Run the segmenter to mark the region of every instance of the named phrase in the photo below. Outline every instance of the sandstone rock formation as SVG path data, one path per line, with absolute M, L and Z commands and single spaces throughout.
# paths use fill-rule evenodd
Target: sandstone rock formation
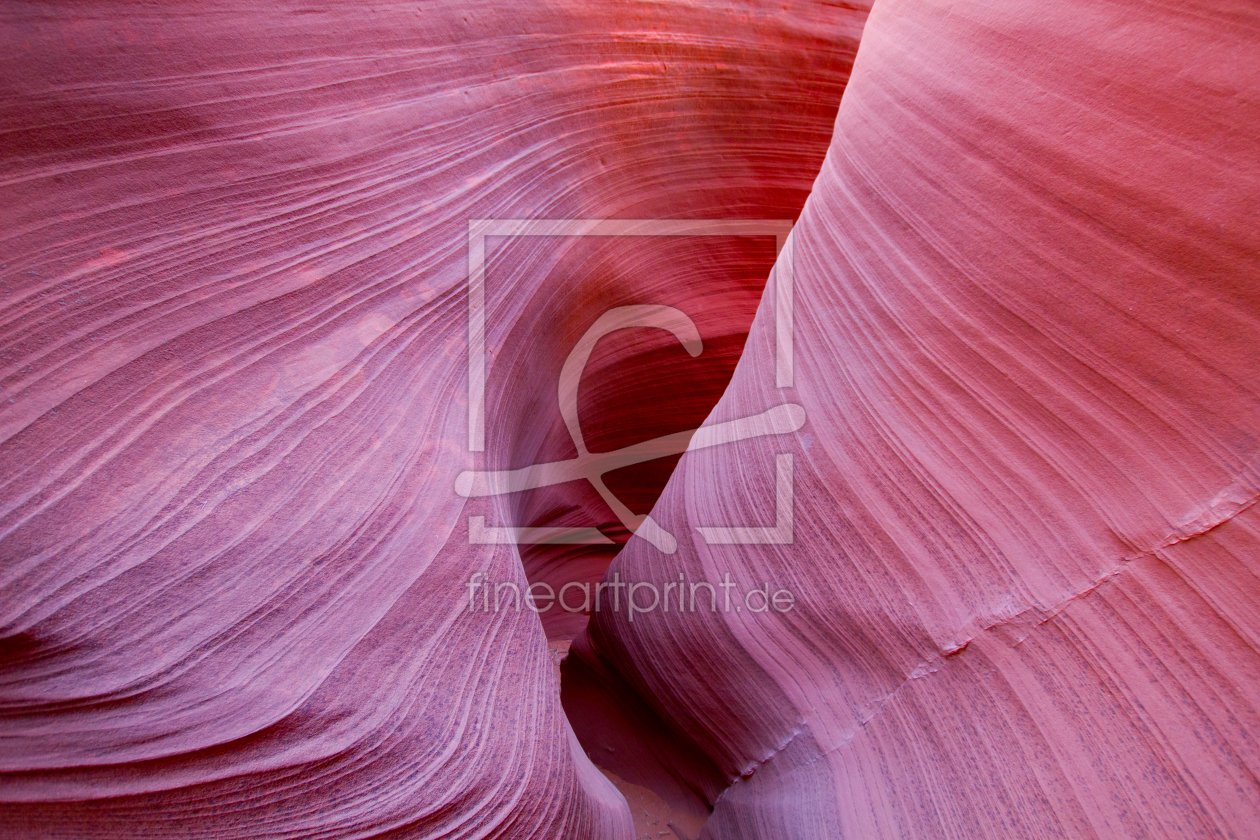
M 741 362 L 709 424 L 795 401 L 809 414 L 799 433 L 686 453 L 652 515 L 681 542 L 670 557 L 633 538 L 609 570 L 630 581 L 716 580 L 729 572 L 743 593 L 768 583 L 795 593 L 793 610 L 664 612 L 600 611 L 565 663 L 565 703 L 580 738 L 621 778 L 668 793 L 675 807 L 714 808 L 703 837 L 1014 838 L 1260 837 L 1260 507 L 1260 270 L 1257 13 L 1251 4 L 943 2 L 879 1 L 869 18 L 826 162 L 771 284 L 794 279 L 794 383 L 777 387 L 775 297 L 767 290 Z M 774 520 L 776 456 L 794 458 L 794 541 L 789 545 L 710 545 L 695 527 Z
M 466 502 L 451 490 L 461 469 L 533 461 L 559 424 L 553 384 L 568 345 L 610 304 L 660 298 L 702 308 L 711 351 L 673 406 L 675 431 L 696 426 L 722 392 L 775 254 L 765 238 L 680 241 L 663 250 L 563 240 L 492 243 L 487 281 L 488 448 L 474 457 L 466 449 L 468 221 L 481 218 L 795 218 L 823 157 L 865 12 L 810 3 L 545 3 L 12 3 L 3 8 L 0 273 L 4 290 L 0 396 L 0 837 L 629 837 L 626 803 L 590 763 L 568 730 L 543 632 L 533 612 L 469 613 L 466 584 L 473 572 L 525 585 L 515 548 L 468 544 L 470 512 L 501 524 L 537 524 L 590 500 L 582 495 Z M 648 507 L 669 472 L 659 470 L 617 488 Z M 598 579 L 612 551 L 594 546 L 576 558 Z M 587 435 L 601 446 L 618 429 L 591 421 Z M 542 573 L 556 559 L 539 549 L 530 559 Z
M 1256 837 L 1260 828 L 1260 580 L 1257 575 L 1260 411 L 1259 13 L 1242 0 L 1036 4 L 1022 0 L 879 0 L 865 29 L 866 3 L 538 2 L 471 4 L 14 4 L 3 10 L 0 194 L 0 837 L 632 837 L 636 809 L 660 796 L 678 838 L 1021 838 Z M 575 399 L 586 446 L 603 453 L 707 424 L 688 452 L 607 473 L 610 493 L 677 539 L 671 553 L 630 531 L 588 482 L 465 500 L 457 477 L 574 458 L 576 450 L 556 399 L 566 357 L 604 312 L 641 304 L 672 306 L 692 320 L 705 348 L 695 357 L 666 330 L 619 330 L 594 347 Z M 798 219 L 781 255 L 772 236 L 484 237 L 485 447 L 470 446 L 470 249 L 484 219 Z M 729 582 L 708 608 L 630 611 L 605 588 L 598 613 L 481 608 L 489 584 L 588 584 Z M 591 528 L 601 544 L 486 544 L 488 527 Z M 717 429 L 779 406 L 803 420 L 734 442 Z M 757 538 L 715 543 L 697 528 L 770 527 Z

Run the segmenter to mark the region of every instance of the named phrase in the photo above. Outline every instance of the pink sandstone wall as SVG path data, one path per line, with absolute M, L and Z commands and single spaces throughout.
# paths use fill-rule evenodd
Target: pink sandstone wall
M 475 570 L 525 584 L 515 548 L 468 545 L 469 510 L 510 523 L 514 500 L 468 503 L 453 492 L 455 474 L 477 462 L 466 452 L 467 222 L 477 217 L 796 217 L 822 160 L 865 13 L 805 3 L 617 3 L 12 3 L 0 10 L 2 107 L 0 489 L 0 837 L 630 837 L 627 806 L 569 735 L 544 634 L 534 613 L 469 614 L 464 583 Z M 502 247 L 487 288 L 490 364 L 487 464 L 534 458 L 556 416 L 554 375 L 570 342 L 612 301 L 669 291 L 677 297 L 731 302 L 722 327 L 728 374 L 775 254 L 760 239 L 677 248 L 667 266 L 641 248 L 586 255 L 566 241 Z M 696 396 L 679 429 L 699 422 L 721 392 L 719 381 Z M 602 274 L 574 296 L 566 272 L 595 260 Z M 654 475 L 639 491 L 648 507 L 666 475 Z M 597 579 L 611 555 L 607 550 L 585 561 Z
M 525 2 L 475 4 L 9 4 L 0 16 L 0 654 L 0 838 L 634 837 L 628 791 L 649 788 L 672 808 L 678 838 L 1260 838 L 1260 454 L 1260 12 L 1249 2 L 879 0 L 868 21 L 866 3 Z M 587 444 L 598 452 L 792 403 L 804 408 L 803 427 L 609 473 L 611 491 L 678 537 L 673 555 L 630 533 L 585 482 L 467 501 L 453 491 L 461 471 L 520 467 L 574 456 L 555 396 L 565 355 L 604 311 L 642 302 L 675 306 L 694 320 L 706 349 L 694 359 L 663 331 L 623 331 L 596 347 L 577 398 Z M 468 220 L 494 218 L 792 219 L 800 219 L 779 261 L 766 237 L 490 241 L 486 269 L 487 451 L 468 452 Z M 793 592 L 792 610 L 594 614 L 469 609 L 472 574 L 510 583 L 735 579 L 740 594 L 768 582 Z M 776 455 L 794 463 L 791 543 L 709 546 L 695 527 L 773 519 Z M 600 527 L 606 546 L 470 545 L 469 516 L 500 524 Z M 776 297 L 789 271 L 794 283 L 794 382 L 776 385 Z M 548 643 L 574 643 L 558 678 Z
M 794 234 L 795 388 L 776 389 L 772 297 L 767 293 L 739 367 L 710 424 L 796 401 L 809 416 L 799 433 L 686 453 L 652 516 L 681 539 L 672 557 L 634 538 L 609 570 L 628 580 L 716 580 L 729 570 L 745 592 L 767 580 L 796 594 L 793 611 L 664 613 L 600 612 L 565 664 L 566 705 L 580 737 L 622 778 L 669 792 L 675 803 L 714 807 L 704 838 L 1159 838 L 1260 836 L 1260 455 L 1259 17 L 1253 4 L 945 2 L 878 1 L 869 19 L 826 161 Z M 693 526 L 772 519 L 776 454 L 795 456 L 794 543 L 776 546 L 707 545 Z

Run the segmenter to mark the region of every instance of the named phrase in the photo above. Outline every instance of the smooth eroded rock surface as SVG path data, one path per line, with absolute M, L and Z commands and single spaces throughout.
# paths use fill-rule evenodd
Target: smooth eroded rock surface
M 496 218 L 796 218 L 821 163 L 866 10 L 809 3 L 523 3 L 10 3 L 1 11 L 0 378 L 0 837 L 631 837 L 626 802 L 589 761 L 567 727 L 544 633 L 532 611 L 469 611 L 470 575 L 523 587 L 557 559 L 535 548 L 525 573 L 512 545 L 470 545 L 469 515 L 503 526 L 549 525 L 568 514 L 596 527 L 618 521 L 579 485 L 540 497 L 465 501 L 453 491 L 459 471 L 571 456 L 556 405 L 556 376 L 573 343 L 610 305 L 669 302 L 690 308 L 713 352 L 653 394 L 646 366 L 668 348 L 651 335 L 620 349 L 618 375 L 665 411 L 635 422 L 682 431 L 702 421 L 734 365 L 775 253 L 765 238 L 682 240 L 662 249 L 552 238 L 487 243 L 487 451 L 468 453 L 468 222 Z M 627 432 L 601 420 L 625 394 L 595 390 L 581 396 L 593 443 Z M 669 472 L 624 476 L 618 489 L 646 513 Z M 612 552 L 598 547 L 565 555 L 598 580 Z M 557 635 L 574 635 L 586 619 L 557 613 Z
M 777 388 L 774 296 L 767 292 L 733 381 L 707 423 L 718 424 L 791 401 L 808 414 L 801 431 L 686 453 L 652 514 L 681 544 L 671 557 L 634 538 L 608 571 L 627 581 L 732 581 L 733 608 L 710 611 L 703 589 L 696 612 L 601 610 L 565 662 L 565 702 L 579 736 L 624 780 L 661 790 L 677 807 L 714 808 L 702 837 L 1021 838 L 1255 837 L 1260 823 L 1260 507 L 1260 228 L 1258 16 L 1252 3 L 878 2 L 869 19 L 826 162 L 769 288 L 794 276 L 794 385 Z M 702 526 L 775 524 L 776 456 L 792 457 L 794 504 L 790 545 L 711 545 L 694 530 Z M 767 584 L 794 594 L 792 610 L 755 612 L 765 601 L 739 597 Z

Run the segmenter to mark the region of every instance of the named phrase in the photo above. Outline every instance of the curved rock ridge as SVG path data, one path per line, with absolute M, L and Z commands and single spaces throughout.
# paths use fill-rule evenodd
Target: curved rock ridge
M 705 237 L 643 243 L 540 238 L 486 242 L 486 452 L 468 452 L 469 221 L 481 219 L 795 219 L 822 162 L 866 8 L 794 2 L 522 2 L 508 3 L 8 3 L 0 13 L 0 149 L 0 278 L 0 837 L 39 837 L 631 837 L 627 803 L 591 763 L 567 726 L 543 628 L 530 610 L 471 610 L 469 578 L 528 585 L 515 546 L 471 544 L 471 515 L 497 526 L 574 525 L 608 527 L 618 520 L 580 485 L 470 502 L 453 492 L 458 473 L 571 456 L 556 406 L 556 376 L 575 339 L 611 306 L 666 303 L 689 310 L 707 345 L 694 367 L 660 378 L 660 356 L 676 352 L 650 330 L 611 337 L 594 354 L 579 398 L 589 444 L 596 450 L 695 427 L 710 410 L 734 366 L 775 254 L 773 238 Z M 609 547 L 530 547 L 529 574 L 540 579 L 565 562 L 581 580 L 602 576 Z M 608 478 L 621 499 L 645 514 L 667 478 L 668 464 Z M 585 618 L 564 614 L 553 635 L 574 635 Z
M 633 613 L 610 590 L 564 664 L 564 702 L 579 738 L 612 772 L 709 817 L 703 838 L 1256 838 L 1260 827 L 1260 354 L 1260 17 L 1254 4 L 1221 0 L 1197 4 L 880 0 L 869 19 L 823 170 L 773 275 L 736 372 L 708 426 L 795 402 L 808 414 L 799 432 L 687 452 L 651 515 L 680 540 L 672 556 L 635 537 L 609 567 L 609 579 L 665 585 L 730 579 L 734 607 L 710 601 Z M 790 270 L 794 286 L 793 385 L 777 387 L 776 293 Z M 695 529 L 740 523 L 791 526 L 787 544 L 710 544 Z M 776 518 L 777 458 L 791 456 L 792 518 Z M 788 591 L 778 610 L 748 593 Z

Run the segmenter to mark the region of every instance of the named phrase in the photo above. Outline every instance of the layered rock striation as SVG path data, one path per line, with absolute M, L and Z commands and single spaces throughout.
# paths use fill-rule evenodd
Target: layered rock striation
M 631 809 L 662 797 L 678 838 L 1025 838 L 1253 837 L 1260 822 L 1259 363 L 1260 17 L 1249 3 L 881 0 L 870 17 L 860 4 L 639 2 L 385 5 L 15 4 L 1 11 L 0 236 L 0 837 L 634 837 Z M 781 253 L 774 235 L 515 236 L 494 219 L 798 220 Z M 468 478 L 675 439 L 703 422 L 689 450 L 607 472 L 601 488 L 578 480 L 477 497 Z M 597 609 L 531 611 L 498 591 L 601 586 Z M 568 380 L 565 361 L 604 315 L 646 305 L 658 320 L 607 334 Z M 494 543 L 509 528 L 586 528 L 580 542 Z M 471 391 L 484 357 L 484 399 Z
M 1257 17 L 1250 4 L 931 2 L 879 0 L 869 20 L 825 164 L 768 289 L 734 378 L 707 424 L 715 425 L 791 402 L 808 417 L 800 431 L 686 453 L 651 515 L 680 539 L 673 556 L 633 538 L 608 571 L 626 581 L 719 581 L 730 574 L 735 594 L 767 585 L 795 595 L 791 610 L 766 609 L 761 597 L 713 610 L 703 589 L 694 612 L 614 610 L 608 599 L 565 663 L 565 702 L 580 738 L 623 779 L 658 789 L 680 808 L 713 809 L 702 837 L 1015 838 L 1255 837 L 1260 823 L 1260 576 L 1260 459 L 1260 266 Z M 776 458 L 793 462 L 794 512 L 787 544 L 711 544 L 696 529 L 734 523 L 775 525 Z M 794 381 L 780 388 L 781 331 L 771 290 L 790 274 L 794 287 Z
M 508 218 L 795 218 L 823 156 L 866 11 L 804 3 L 614 3 L 8 4 L 2 15 L 0 319 L 0 837 L 630 837 L 626 802 L 593 766 L 568 730 L 543 629 L 530 610 L 470 611 L 467 584 L 474 573 L 523 587 L 529 582 L 515 546 L 470 544 L 470 515 L 498 526 L 544 526 L 592 500 L 580 494 L 466 501 L 453 491 L 460 471 L 525 464 L 564 446 L 554 384 L 569 346 L 609 306 L 648 300 L 689 306 L 710 342 L 709 373 L 663 384 L 672 432 L 700 423 L 734 364 L 775 252 L 773 238 L 682 240 L 663 250 L 553 238 L 488 242 L 485 305 L 487 371 L 485 452 L 468 451 L 469 221 Z M 645 514 L 668 475 L 657 470 L 618 486 Z M 598 579 L 611 549 L 558 549 Z M 659 349 L 650 335 L 620 373 L 633 384 Z M 619 431 L 591 420 L 587 436 L 599 446 Z M 536 548 L 528 574 L 539 576 L 555 558 Z M 622 394 L 583 394 L 587 413 Z M 558 633 L 575 634 L 582 620 L 564 613 Z M 617 521 L 601 508 L 591 525 Z

